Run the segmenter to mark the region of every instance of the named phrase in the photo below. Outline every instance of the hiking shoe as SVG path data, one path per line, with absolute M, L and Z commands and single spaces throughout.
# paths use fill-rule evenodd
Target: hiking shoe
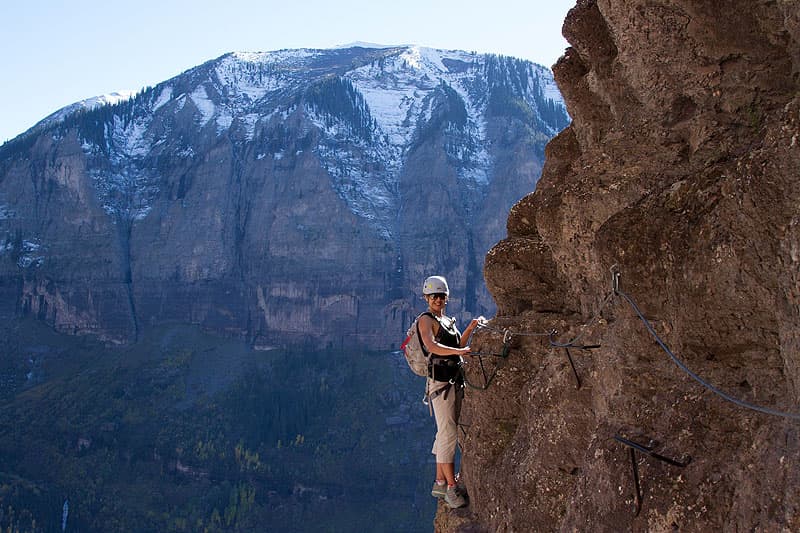
M 453 487 L 447 487 L 446 492 L 444 498 L 446 504 L 452 509 L 464 507 L 467 503 L 463 495 L 462 496 L 455 486 Z
M 431 491 L 431 495 L 436 498 L 444 498 L 446 494 L 447 487 L 446 483 L 440 485 L 434 481 Z

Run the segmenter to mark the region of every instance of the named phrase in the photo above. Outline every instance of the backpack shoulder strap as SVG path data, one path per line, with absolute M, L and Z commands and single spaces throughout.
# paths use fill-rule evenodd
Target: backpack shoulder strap
M 430 317 L 435 320 L 436 317 L 429 311 L 425 311 L 418 316 L 416 322 L 415 320 L 416 325 L 416 329 L 418 340 L 424 355 L 427 359 L 431 354 L 427 349 L 421 337 L 421 334 L 419 328 L 419 318 L 425 315 L 431 316 Z

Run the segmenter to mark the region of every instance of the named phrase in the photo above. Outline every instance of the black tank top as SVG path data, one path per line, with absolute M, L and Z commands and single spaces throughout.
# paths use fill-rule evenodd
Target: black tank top
M 431 360 L 431 364 L 429 377 L 436 382 L 445 382 L 462 384 L 463 376 L 461 372 L 460 365 L 461 357 L 447 356 L 440 356 L 432 353 Z M 460 333 L 455 324 L 454 318 L 444 316 L 438 317 L 434 316 L 439 325 L 435 340 L 439 343 L 446 346 L 456 348 L 460 348 Z
M 460 332 L 456 326 L 454 318 L 444 316 L 439 317 L 433 316 L 439 324 L 439 330 L 436 336 L 436 341 L 445 346 L 456 348 L 460 348 Z

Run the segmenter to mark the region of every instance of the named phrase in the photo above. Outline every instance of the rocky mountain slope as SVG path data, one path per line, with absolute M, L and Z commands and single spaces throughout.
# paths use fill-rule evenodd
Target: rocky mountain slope
M 464 471 L 471 492 L 470 510 L 438 512 L 437 531 L 800 531 L 799 423 L 800 411 L 800 97 L 800 10 L 796 1 L 580 0 L 564 22 L 564 33 L 572 46 L 553 69 L 574 123 L 548 145 L 546 164 L 537 189 L 513 207 L 508 220 L 508 235 L 487 255 L 486 279 L 500 311 L 475 346 L 500 353 L 503 329 L 512 331 L 509 358 L 484 358 L 488 370 L 501 366 L 488 391 L 469 391 L 465 407 Z M 646 329 L 645 319 L 668 349 L 692 371 L 725 394 L 786 415 L 764 413 L 727 401 L 680 369 Z M 571 349 L 552 347 L 546 333 L 553 330 L 559 343 L 579 337 Z M 611 266 L 619 273 L 618 295 L 613 293 Z M 476 383 L 483 379 L 474 360 L 469 374 Z M 668 463 L 631 443 L 682 464 Z M 641 319 L 625 296 L 641 308 Z
M 66 333 L 93 334 L 114 344 L 135 342 L 143 328 L 166 322 L 190 323 L 246 337 L 256 347 L 284 344 L 397 346 L 397 336 L 414 313 L 420 280 L 434 271 L 450 276 L 460 300 L 454 307 L 471 314 L 492 311 L 494 305 L 480 279 L 485 252 L 502 234 L 505 215 L 512 204 L 533 188 L 540 174 L 545 143 L 569 122 L 549 69 L 511 58 L 406 46 L 226 54 L 117 104 L 86 110 L 74 105 L 0 147 L 0 313 L 34 315 Z

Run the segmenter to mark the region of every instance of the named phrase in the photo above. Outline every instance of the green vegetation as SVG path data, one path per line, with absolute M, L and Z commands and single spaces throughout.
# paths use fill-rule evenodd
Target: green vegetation
M 308 88 L 305 93 L 305 101 L 318 113 L 324 115 L 327 127 L 332 127 L 336 121 L 340 121 L 348 125 L 351 133 L 369 142 L 376 127 L 376 124 L 362 95 L 357 91 L 349 80 L 336 76 L 328 76 Z
M 0 354 L 2 378 L 13 375 L 0 406 L 0 531 L 60 531 L 64 501 L 69 500 L 67 531 L 412 531 L 429 529 L 435 503 L 427 493 L 432 466 L 427 461 L 433 426 L 419 400 L 422 384 L 398 363 L 396 354 L 355 353 L 255 352 L 235 340 L 215 338 L 189 327 L 164 328 L 148 333 L 140 344 L 126 349 L 107 348 L 88 340 L 57 336 L 32 322 L 4 331 Z M 37 370 L 21 382 L 18 376 L 33 359 L 39 359 Z
M 504 56 L 488 55 L 485 67 L 485 74 L 490 86 L 489 107 L 489 113 L 494 116 L 517 117 L 526 124 L 534 124 L 539 121 L 539 126 L 551 128 L 556 131 L 560 131 L 569 124 L 570 119 L 563 107 L 544 95 L 540 82 L 530 63 L 524 60 Z M 532 88 L 536 110 L 534 111 L 523 97 Z

